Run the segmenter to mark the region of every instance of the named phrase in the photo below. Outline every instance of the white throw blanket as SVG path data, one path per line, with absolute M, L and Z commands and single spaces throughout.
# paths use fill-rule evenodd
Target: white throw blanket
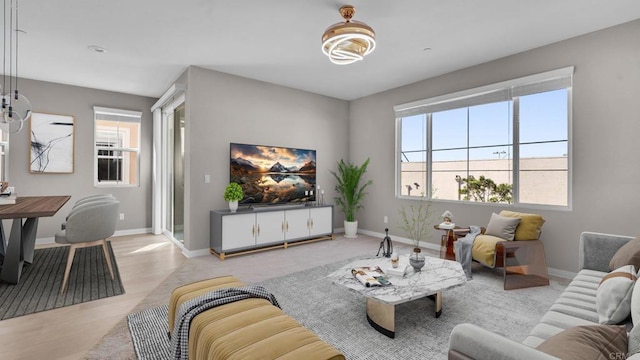
M 274 306 L 280 307 L 274 296 L 261 286 L 254 285 L 234 288 L 226 288 L 209 292 L 185 302 L 180 305 L 176 314 L 173 331 L 170 343 L 170 348 L 174 359 L 188 359 L 188 339 L 190 323 L 196 315 L 213 307 L 249 298 L 263 298 L 269 300 Z
M 454 251 L 456 256 L 456 260 L 461 264 L 467 278 L 468 279 L 472 279 L 471 269 L 472 255 L 472 251 L 473 243 L 477 235 L 481 234 L 481 228 L 473 225 L 469 227 L 471 231 L 463 238 L 457 240 L 454 245 Z

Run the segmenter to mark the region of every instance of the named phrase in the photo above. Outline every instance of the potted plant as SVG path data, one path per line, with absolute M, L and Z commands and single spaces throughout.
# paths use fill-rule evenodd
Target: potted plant
M 224 196 L 224 200 L 229 202 L 229 208 L 231 212 L 236 212 L 238 205 L 238 201 L 243 200 L 244 194 L 242 188 L 239 184 L 233 182 L 228 184 L 225 190 Z
M 414 247 L 414 252 L 409 256 L 410 263 L 417 272 L 425 265 L 425 259 L 423 254 L 421 254 L 420 241 L 428 239 L 431 230 L 430 221 L 433 213 L 431 200 L 427 199 L 423 195 L 417 204 L 411 204 L 408 209 L 403 206 L 399 209 L 400 221 L 398 227 L 405 232 L 408 237 L 412 240 Z
M 355 217 L 357 210 L 363 207 L 362 202 L 366 194 L 365 189 L 373 183 L 371 179 L 361 184 L 362 178 L 371 159 L 367 158 L 362 165 L 358 166 L 349 162 L 345 162 L 341 159 L 338 165 L 338 172 L 330 171 L 336 180 L 335 190 L 339 196 L 334 198 L 336 203 L 345 216 L 344 226 L 345 230 L 345 237 L 354 239 L 357 235 L 357 229 L 358 223 Z

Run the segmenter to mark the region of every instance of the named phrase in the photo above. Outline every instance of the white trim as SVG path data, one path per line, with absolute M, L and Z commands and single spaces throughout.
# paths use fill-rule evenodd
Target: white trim
M 571 280 L 577 275 L 577 273 L 548 267 L 547 269 L 549 274 L 549 275 L 566 279 Z
M 394 110 L 395 112 L 408 110 L 417 107 L 445 102 L 456 99 L 475 96 L 505 88 L 523 85 L 560 77 L 573 75 L 574 71 L 574 67 L 572 66 L 549 71 L 532 75 L 522 77 L 497 83 L 457 92 L 434 97 L 394 106 Z
M 160 98 L 150 109 L 152 112 L 166 105 L 166 103 L 170 101 L 170 99 L 186 90 L 185 84 L 174 83 Z
M 139 228 L 137 229 L 116 230 L 112 237 L 126 236 L 130 235 L 134 235 L 151 234 L 151 228 Z M 55 243 L 55 237 L 48 237 L 44 238 L 36 238 L 36 245 L 51 244 Z
M 142 112 L 140 111 L 136 111 L 119 109 L 102 107 L 95 106 L 93 107 L 95 115 L 96 114 L 113 115 L 127 117 L 138 118 L 137 122 L 141 122 Z

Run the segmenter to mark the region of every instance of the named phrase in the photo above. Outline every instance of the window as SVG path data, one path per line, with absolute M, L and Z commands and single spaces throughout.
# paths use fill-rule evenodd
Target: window
M 398 149 L 398 169 L 397 194 L 402 197 L 418 197 L 429 194 L 438 199 L 457 201 L 513 203 L 560 206 L 569 207 L 569 148 L 570 108 L 573 67 L 562 69 L 408 104 L 396 106 Z
M 94 139 L 95 143 L 94 182 L 95 186 L 139 186 L 140 129 L 141 123 L 141 112 L 98 107 L 94 107 Z

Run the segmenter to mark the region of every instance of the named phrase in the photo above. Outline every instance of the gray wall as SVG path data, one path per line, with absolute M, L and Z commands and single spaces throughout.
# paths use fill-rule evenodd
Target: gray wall
M 383 216 L 388 214 L 391 233 L 403 236 L 397 229 L 397 208 L 410 202 L 394 198 L 394 105 L 401 104 L 573 65 L 575 69 L 573 93 L 573 210 L 546 210 L 518 207 L 513 210 L 540 213 L 546 220 L 541 239 L 545 243 L 548 265 L 553 268 L 573 272 L 578 270 L 578 238 L 581 231 L 591 231 L 635 235 L 639 233 L 636 227 L 640 211 L 640 140 L 640 124 L 637 105 L 640 97 L 640 20 L 553 44 L 543 47 L 350 102 L 350 116 L 349 153 L 352 161 L 359 162 L 371 156 L 369 175 L 376 182 L 359 215 L 360 227 L 372 231 L 383 232 Z M 458 225 L 473 224 L 486 226 L 491 213 L 500 211 L 503 206 L 447 203 L 440 202 L 435 204 L 437 217 L 446 209 L 452 210 Z M 440 234 L 433 232 L 431 242 L 437 245 Z
M 18 133 L 10 135 L 9 176 L 10 185 L 15 186 L 18 196 L 39 195 L 72 195 L 71 199 L 53 218 L 40 218 L 37 239 L 50 238 L 58 231 L 74 201 L 84 196 L 96 193 L 113 193 L 120 201 L 120 212 L 125 214 L 125 219 L 118 222 L 117 230 L 143 229 L 151 227 L 151 159 L 152 137 L 152 119 L 150 108 L 156 100 L 151 98 L 86 88 L 24 79 L 20 79 L 20 91 L 30 100 L 34 112 L 69 115 L 75 118 L 75 159 L 74 174 L 29 174 L 30 148 L 29 123 Z M 140 186 L 123 188 L 95 188 L 93 184 L 93 171 L 94 167 L 93 152 L 93 106 L 97 106 L 142 111 L 141 156 Z
M 196 67 L 190 67 L 188 73 L 186 104 L 186 164 L 185 194 L 186 200 L 185 223 L 185 247 L 190 250 L 209 248 L 209 210 L 229 208 L 222 196 L 229 179 L 229 142 L 317 149 L 317 182 L 325 191 L 325 200 L 333 198 L 333 183 L 327 170 L 334 169 L 338 160 L 348 157 L 348 121 L 349 103 L 345 101 Z M 204 174 L 211 174 L 211 183 L 204 183 Z M 342 215 L 334 211 L 337 221 L 342 222 Z

